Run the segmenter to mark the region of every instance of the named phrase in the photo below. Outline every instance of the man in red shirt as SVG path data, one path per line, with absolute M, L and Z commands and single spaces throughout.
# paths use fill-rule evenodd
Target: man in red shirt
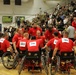
M 73 19 L 72 25 L 75 29 L 76 31 L 76 16 L 74 16 Z
M 19 40 L 17 44 L 17 48 L 19 48 L 19 52 L 21 53 L 25 53 L 27 49 L 27 43 L 29 38 L 29 34 L 28 33 L 24 33 L 23 36 L 24 36 L 23 39 Z
M 52 57 L 53 51 L 55 47 L 55 46 L 59 39 L 58 36 L 58 32 L 54 32 L 53 36 L 55 37 L 47 42 L 47 44 L 42 48 L 45 48 L 50 47 L 51 49 L 49 55 L 50 59 Z
M 18 32 L 16 33 L 15 34 L 13 37 L 12 41 L 15 52 L 17 52 L 16 46 L 17 46 L 18 41 L 22 39 L 23 37 L 23 30 L 22 29 L 18 29 Z
M 39 26 L 38 28 L 36 23 L 34 23 L 32 28 L 28 29 L 30 30 L 28 31 L 31 36 L 36 36 L 37 30 L 39 30 L 42 34 L 42 30 Z
M 36 34 L 36 39 L 41 39 L 44 47 L 45 44 L 45 36 L 41 36 L 41 32 L 38 30 Z
M 58 32 L 58 36 L 60 39 L 61 36 L 59 32 L 57 31 L 59 30 L 57 30 L 51 26 L 50 27 L 49 25 L 48 30 L 46 30 L 44 34 L 47 41 L 55 37 L 53 35 L 54 32 Z
M 40 39 L 38 39 L 37 41 L 35 36 L 32 36 L 32 39 L 27 42 L 28 51 L 32 52 L 36 52 L 39 51 L 40 47 L 42 47 L 42 44 Z
M 53 53 L 52 60 L 56 54 L 57 50 L 60 50 L 60 54 L 62 52 L 72 52 L 73 46 L 74 46 L 73 41 L 68 38 L 68 32 L 64 31 L 63 34 L 63 38 L 59 39 L 59 40 L 56 45 Z
M 2 49 L 4 53 L 5 52 L 8 51 L 13 52 L 12 48 L 9 41 L 8 42 L 8 37 L 9 37 L 8 33 L 4 33 L 3 36 L 4 37 L 0 39 L 1 45 L 1 51 Z

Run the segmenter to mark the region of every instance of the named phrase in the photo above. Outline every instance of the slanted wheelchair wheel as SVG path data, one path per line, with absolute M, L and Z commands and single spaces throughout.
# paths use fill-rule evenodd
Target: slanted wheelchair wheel
M 50 74 L 48 72 L 48 65 L 46 61 L 46 57 L 44 56 L 42 56 L 41 59 L 43 68 L 46 73 L 46 75 Z
M 24 66 L 25 58 L 25 56 L 24 56 L 21 61 L 21 63 L 19 67 L 18 74 L 20 75 L 22 70 L 23 70 Z
M 55 57 L 55 59 L 51 61 L 50 70 L 51 75 L 55 75 L 57 71 L 57 67 L 58 69 L 57 64 L 57 59 Z
M 18 66 L 19 62 L 19 54 L 17 54 L 14 59 L 12 67 L 14 69 Z
M 13 59 L 12 53 L 8 51 L 2 55 L 2 63 L 4 67 L 8 69 L 12 69 Z

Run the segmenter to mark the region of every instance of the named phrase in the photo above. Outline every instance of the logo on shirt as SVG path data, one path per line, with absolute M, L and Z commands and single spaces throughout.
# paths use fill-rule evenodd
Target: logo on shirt
M 26 46 L 26 42 L 20 42 L 20 47 L 25 47 Z
M 30 46 L 36 46 L 36 42 L 30 42 Z
M 67 38 L 62 38 L 62 42 L 64 42 L 69 43 L 69 39 Z
M 2 39 L 1 37 L 0 42 L 3 43 L 5 39 L 3 37 Z
M 54 44 L 56 44 L 58 41 L 59 40 L 54 40 Z

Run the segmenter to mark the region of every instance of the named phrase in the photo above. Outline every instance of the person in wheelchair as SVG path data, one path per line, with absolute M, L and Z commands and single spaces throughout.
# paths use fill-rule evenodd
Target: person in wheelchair
M 40 56 L 41 52 L 40 54 L 41 50 L 40 49 L 43 45 L 42 40 L 41 39 L 37 39 L 35 38 L 37 37 L 33 36 L 30 38 L 32 39 L 27 42 L 27 46 L 28 50 L 27 57 L 32 58 L 37 58 L 35 59 L 40 58 L 41 54 Z
M 70 54 L 73 53 L 74 51 L 73 51 L 74 44 L 72 40 L 68 38 L 68 32 L 66 31 L 63 32 L 63 38 L 59 39 L 56 45 L 52 57 L 53 60 L 57 52 L 57 50 L 60 50 L 60 59 L 65 60 L 66 62 L 67 58 L 64 58 L 66 56 L 69 57 L 68 59 L 71 59 L 72 56 L 74 56 L 74 54 L 72 54 L 72 56 L 69 56 Z M 65 55 L 64 56 L 62 56 L 65 53 Z M 74 58 L 74 57 L 73 57 Z M 63 58 L 64 58 L 64 59 Z
M 17 44 L 17 48 L 19 52 L 19 54 L 23 56 L 24 55 L 26 54 L 27 48 L 27 43 L 29 38 L 29 34 L 28 33 L 24 33 L 23 35 L 23 39 L 19 40 Z
M 0 44 L 1 48 L 0 48 L 3 52 L 4 53 L 8 51 L 10 51 L 12 54 L 13 51 L 9 41 L 8 40 L 9 36 L 7 32 L 5 32 L 0 40 Z
M 47 42 L 45 46 L 44 45 L 43 49 L 48 47 L 52 48 L 51 49 L 49 53 L 49 56 L 51 59 L 55 46 L 59 39 L 58 36 L 58 32 L 54 32 L 53 34 L 54 38 Z
M 63 38 L 59 39 L 56 45 L 53 53 L 52 58 L 53 59 L 56 54 L 57 50 L 60 50 L 60 53 L 65 52 L 73 52 L 73 49 L 74 45 L 73 41 L 68 38 L 68 33 L 69 32 L 65 31 L 63 33 Z

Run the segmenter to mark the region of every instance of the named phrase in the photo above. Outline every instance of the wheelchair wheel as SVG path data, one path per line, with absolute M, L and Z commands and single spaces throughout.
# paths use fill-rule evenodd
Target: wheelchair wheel
M 12 67 L 14 69 L 18 66 L 19 62 L 19 54 L 17 54 L 14 59 Z
M 50 70 L 51 75 L 55 75 L 57 71 L 57 67 L 58 69 L 57 64 L 57 59 L 55 57 L 55 59 L 51 61 Z
M 21 72 L 23 69 L 24 68 L 25 56 L 24 56 L 21 61 L 21 62 L 18 72 L 19 75 L 21 74 Z
M 46 74 L 46 75 L 50 74 L 48 72 L 48 65 L 46 61 L 46 57 L 44 56 L 41 57 L 41 58 L 43 69 L 45 70 Z
M 11 52 L 8 51 L 2 55 L 2 63 L 4 67 L 8 69 L 12 69 L 13 61 L 13 57 Z

